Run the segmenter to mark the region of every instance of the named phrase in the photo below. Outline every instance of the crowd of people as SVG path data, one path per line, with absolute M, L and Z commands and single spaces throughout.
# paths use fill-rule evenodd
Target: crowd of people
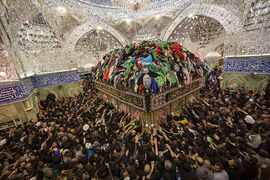
M 182 108 L 179 112 L 168 115 L 166 121 L 149 128 L 150 133 L 144 130 L 140 121 L 134 121 L 129 113 L 121 112 L 112 105 L 104 101 L 96 90 L 91 80 L 85 80 L 84 92 L 74 97 L 67 97 L 56 100 L 48 98 L 46 103 L 41 104 L 38 118 L 26 124 L 22 127 L 12 128 L 0 132 L 0 179 L 123 179 L 184 180 L 200 179 L 205 180 L 251 180 L 256 179 L 269 180 L 270 166 L 269 154 L 270 150 L 270 110 L 269 101 L 262 96 L 251 91 L 227 89 L 223 91 L 217 87 L 218 79 L 208 76 L 207 85 L 201 92 L 201 98 Z M 215 72 L 212 76 L 217 76 L 220 74 Z

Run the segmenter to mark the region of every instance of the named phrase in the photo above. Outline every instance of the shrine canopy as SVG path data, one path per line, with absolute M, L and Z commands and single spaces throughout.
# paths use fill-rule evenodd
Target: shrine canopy
M 106 54 L 93 70 L 94 74 L 94 77 L 97 81 L 105 83 L 117 89 L 142 95 L 146 92 L 149 92 L 154 95 L 169 90 L 173 88 L 187 86 L 195 80 L 204 77 L 208 71 L 208 66 L 192 53 L 185 49 L 177 42 L 170 42 L 159 40 L 154 41 L 143 41 L 140 43 L 133 43 L 121 49 L 116 49 Z

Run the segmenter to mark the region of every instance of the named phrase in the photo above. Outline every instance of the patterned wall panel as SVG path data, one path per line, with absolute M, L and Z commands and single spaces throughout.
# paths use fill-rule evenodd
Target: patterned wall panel
M 27 80 L 12 85 L 6 86 L 0 88 L 0 105 L 8 104 L 20 101 L 25 99 L 30 94 L 33 89 L 33 87 L 31 82 L 28 78 Z
M 270 56 L 256 56 L 252 57 L 228 57 L 224 64 L 224 72 L 228 72 L 247 73 L 253 73 L 266 74 L 270 74 Z
M 28 98 L 28 97 L 32 92 L 35 88 L 49 87 L 50 86 L 59 85 L 67 83 L 76 82 L 80 81 L 80 76 L 78 72 L 74 71 L 70 72 L 68 72 L 52 74 L 40 76 L 31 77 L 26 79 L 24 79 L 13 84 L 0 87 L 0 105 L 4 105 L 22 101 Z
M 56 74 L 52 74 L 40 76 L 32 77 L 33 86 L 36 88 L 46 87 L 47 86 L 60 85 L 66 83 L 72 82 L 76 82 L 80 80 L 80 77 L 78 73 L 74 71 L 72 72 L 62 73 Z

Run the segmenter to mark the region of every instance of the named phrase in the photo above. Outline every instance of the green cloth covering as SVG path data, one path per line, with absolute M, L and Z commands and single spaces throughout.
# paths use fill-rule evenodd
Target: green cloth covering
M 133 44 L 130 44 L 126 50 L 126 54 L 130 54 L 133 50 Z
M 139 57 L 140 56 L 139 51 L 140 50 L 135 50 L 133 53 L 134 58 L 135 57 Z
M 177 76 L 173 73 L 175 72 L 170 71 L 172 72 L 167 73 L 166 76 L 167 80 L 169 81 L 171 85 L 173 85 L 177 84 L 178 78 L 177 80 Z
M 142 67 L 146 67 L 149 71 L 149 75 L 150 75 L 154 83 L 156 82 L 160 92 L 162 92 L 170 87 L 176 87 L 176 85 L 182 81 L 185 76 L 189 82 L 192 77 L 197 78 L 197 74 L 202 75 L 202 70 L 205 75 L 208 70 L 207 64 L 206 66 L 204 62 L 199 61 L 195 58 L 193 54 L 188 52 L 187 50 L 183 49 L 182 52 L 187 58 L 186 60 L 182 59 L 177 56 L 177 51 L 173 47 L 173 43 L 161 40 L 154 41 L 144 41 L 140 43 L 135 43 L 127 45 L 124 49 L 118 50 L 114 50 L 107 54 L 103 58 L 105 63 L 99 64 L 99 68 L 95 70 L 95 78 L 98 80 L 103 81 L 106 70 L 110 67 L 114 65 L 117 69 L 112 71 L 109 78 L 106 83 L 110 85 L 113 84 L 117 88 L 128 90 L 132 92 L 138 92 L 138 80 L 143 71 Z M 137 62 L 140 57 L 144 55 L 146 53 L 153 57 L 154 63 L 149 64 Z M 179 80 L 174 68 L 178 64 L 180 72 L 184 77 L 180 76 Z M 119 60 L 119 55 L 123 55 L 123 58 Z
M 182 65 L 184 68 L 188 68 L 188 64 L 187 61 L 180 59 L 180 61 Z
M 166 73 L 170 72 L 170 66 L 167 62 L 163 62 L 165 63 L 162 63 L 162 70 L 163 74 L 168 74 Z
M 125 69 L 127 69 L 130 65 L 130 61 L 128 60 L 127 59 L 124 63 L 123 62 L 121 66 Z
M 163 51 L 171 48 L 169 46 L 168 43 L 168 42 L 160 40 L 158 40 L 157 39 L 156 44 L 160 46 Z
M 150 50 L 150 54 L 152 54 L 152 55 L 155 60 L 159 60 L 160 59 L 158 55 L 157 54 L 155 49 L 151 49 L 153 50 Z
M 146 67 L 150 70 L 148 71 L 157 72 L 155 73 L 160 72 L 161 72 L 161 69 L 157 66 L 154 64 L 148 64 L 144 66 Z
M 122 65 L 125 69 L 124 74 L 124 80 L 127 80 L 131 71 L 133 66 L 133 62 L 130 62 L 133 60 L 127 60 L 129 61 L 125 61 Z
M 166 81 L 166 77 L 165 77 L 162 75 L 159 76 L 155 78 L 155 79 L 157 83 L 159 89 L 163 87 L 165 85 Z

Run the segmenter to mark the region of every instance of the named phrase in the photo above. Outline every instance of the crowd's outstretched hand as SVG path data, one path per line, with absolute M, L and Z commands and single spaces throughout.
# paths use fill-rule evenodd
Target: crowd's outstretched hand
M 85 92 L 71 98 L 63 98 L 53 103 L 44 103 L 37 119 L 20 128 L 13 128 L 0 132 L 0 168 L 1 174 L 0 179 L 29 179 L 33 177 L 37 179 L 61 179 L 65 178 L 72 179 L 158 179 L 227 179 L 269 179 L 270 128 L 269 115 L 270 117 L 269 101 L 260 95 L 247 92 L 243 89 L 236 90 L 228 89 L 221 91 L 217 87 L 210 84 L 206 90 L 202 92 L 202 98 L 183 108 L 181 112 L 169 115 L 164 123 L 148 128 L 148 132 L 143 129 L 140 121 L 133 121 L 130 114 L 121 112 L 112 105 L 103 101 L 89 81 L 84 88 Z

